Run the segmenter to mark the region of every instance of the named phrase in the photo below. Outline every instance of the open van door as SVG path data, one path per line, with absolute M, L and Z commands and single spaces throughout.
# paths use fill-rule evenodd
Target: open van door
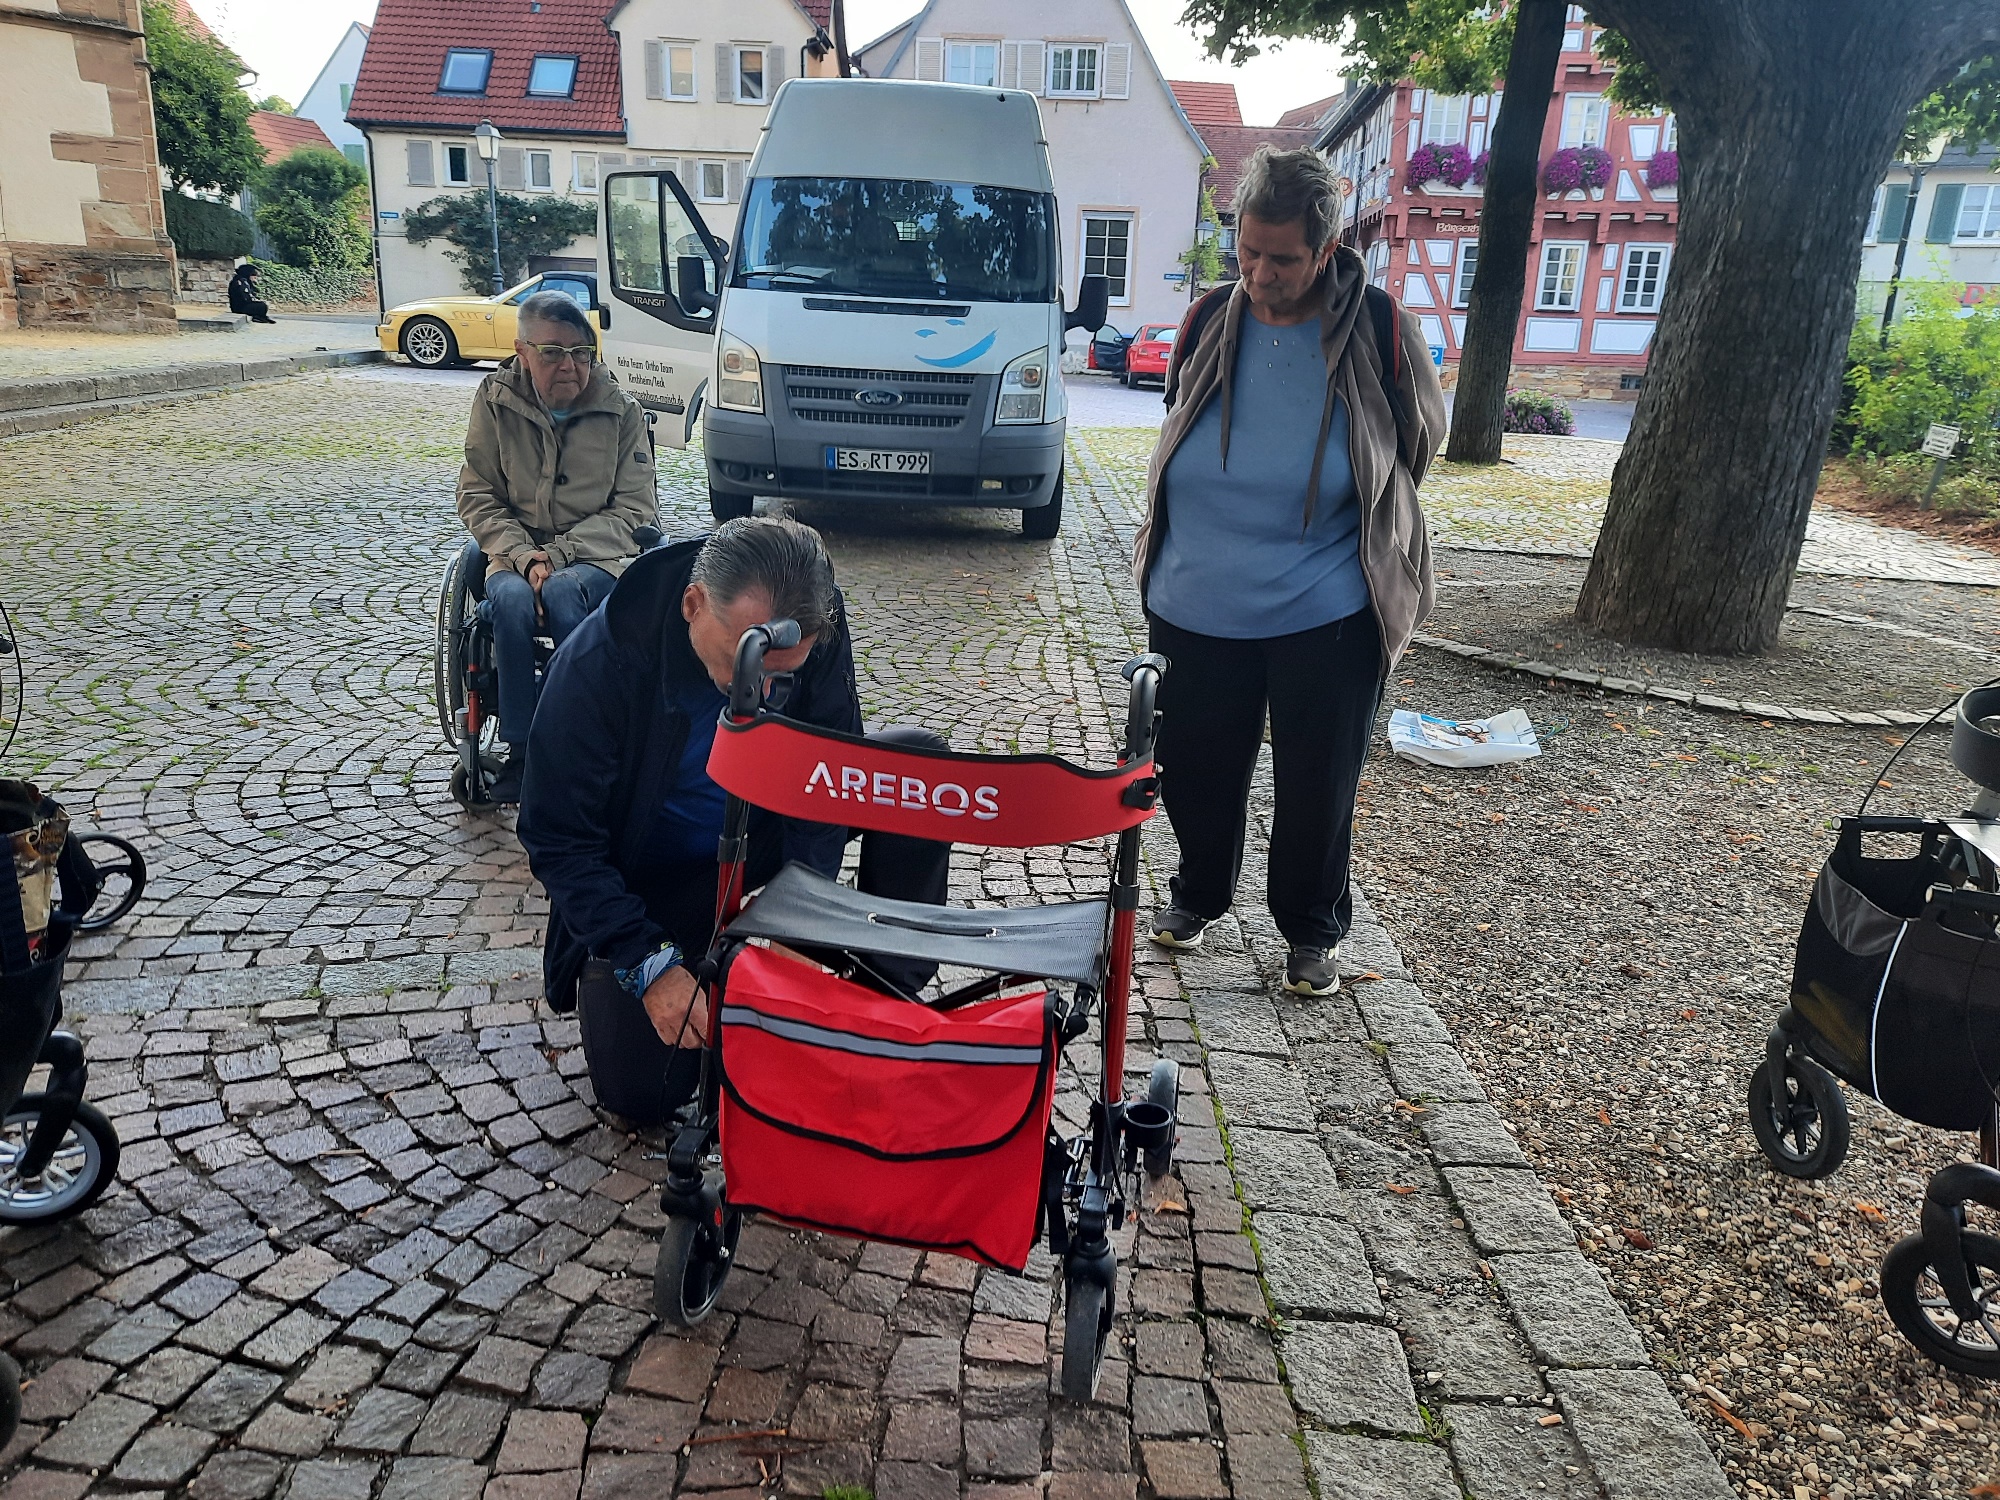
M 673 171 L 614 172 L 602 182 L 602 221 L 598 238 L 603 357 L 622 386 L 646 407 L 664 415 L 655 429 L 660 440 L 682 448 L 690 439 L 711 368 L 724 261 L 723 247 L 710 234 Z

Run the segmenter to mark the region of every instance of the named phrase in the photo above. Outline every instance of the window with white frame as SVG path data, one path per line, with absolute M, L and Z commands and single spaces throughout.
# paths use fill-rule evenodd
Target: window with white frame
M 1955 238 L 1959 243 L 2000 243 L 2000 193 L 1991 184 L 1966 186 L 1961 200 Z
M 1471 289 L 1476 271 L 1478 244 L 1476 238 L 1460 241 L 1458 252 L 1458 263 L 1454 280 L 1452 306 L 1457 307 L 1468 306 Z
M 726 165 L 722 160 L 699 160 L 697 174 L 698 198 L 705 202 L 727 202 Z
M 692 42 L 663 41 L 659 44 L 660 66 L 660 97 L 672 101 L 692 102 L 697 99 L 696 84 L 696 48 Z
M 1462 143 L 1465 137 L 1469 96 L 1445 96 L 1432 93 L 1425 109 L 1422 138 L 1425 143 Z
M 1620 312 L 1657 312 L 1663 292 L 1669 251 L 1665 245 L 1628 245 L 1625 250 L 1618 306 Z
M 1599 95 L 1570 94 L 1564 100 L 1560 145 L 1565 148 L 1587 146 L 1601 147 L 1605 145 L 1610 112 L 1609 100 Z
M 1629 127 L 1628 134 L 1631 155 L 1637 162 L 1648 162 L 1657 152 L 1660 133 L 1660 126 L 1634 124 Z
M 1132 219 L 1129 215 L 1085 214 L 1084 219 L 1083 275 L 1104 275 L 1108 284 L 1110 301 L 1126 306 L 1131 302 L 1130 267 Z
M 1048 51 L 1048 80 L 1046 92 L 1051 96 L 1096 97 L 1099 92 L 1099 48 L 1095 45 L 1065 44 L 1050 44 Z
M 1390 259 L 1390 248 L 1387 239 L 1381 239 L 1371 244 L 1366 252 L 1365 263 L 1368 271 L 1370 284 L 1381 286 L 1385 285 Z
M 1677 150 L 1677 118 L 1674 114 L 1670 113 L 1665 116 L 1662 127 L 1661 150 Z
M 471 147 L 447 144 L 443 149 L 444 173 L 445 186 L 468 186 L 471 181 L 470 169 Z
M 950 40 L 945 44 L 945 81 L 984 87 L 997 87 L 999 71 L 999 43 L 995 41 L 964 41 Z
M 526 185 L 529 189 L 547 191 L 553 189 L 552 152 L 545 150 L 529 150 L 525 152 Z
M 594 152 L 573 152 L 573 157 L 572 188 L 581 192 L 596 192 L 599 186 L 599 167 L 598 154 Z
M 740 103 L 762 103 L 766 101 L 765 50 L 760 47 L 737 47 L 735 51 L 736 67 L 736 100 Z
M 1578 309 L 1582 267 L 1586 246 L 1576 242 L 1544 242 L 1537 285 L 1535 308 L 1540 311 L 1574 311 Z

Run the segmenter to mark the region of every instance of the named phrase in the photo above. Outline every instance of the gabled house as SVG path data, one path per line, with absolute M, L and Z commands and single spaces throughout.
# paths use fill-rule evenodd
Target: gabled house
M 1200 229 L 1216 238 L 1223 263 L 1223 280 L 1234 280 L 1239 271 L 1235 255 L 1235 195 L 1246 164 L 1259 147 L 1267 144 L 1280 151 L 1312 147 L 1317 133 L 1309 126 L 1251 126 L 1244 123 L 1234 83 L 1174 81 L 1169 85 L 1207 148 L 1210 164 L 1203 169 L 1202 186 L 1210 195 L 1216 217 Z
M 525 8 L 467 4 L 462 0 L 381 0 L 346 116 L 366 137 L 381 297 L 385 306 L 429 296 L 460 294 L 466 289 L 441 240 L 412 246 L 402 230 L 406 213 L 441 195 L 477 193 L 483 203 L 487 177 L 472 131 L 488 119 L 504 136 L 495 165 L 498 190 L 521 196 L 573 196 L 595 206 L 602 151 L 621 153 L 626 135 L 620 95 L 618 40 L 605 25 L 603 0 L 532 0 Z M 542 264 L 595 267 L 595 230 Z M 524 268 L 508 266 L 510 279 Z
M 366 49 L 370 28 L 356 21 L 347 30 L 296 107 L 295 116 L 314 122 L 333 146 L 358 164 L 365 166 L 366 147 L 362 132 L 347 120 L 347 113 Z
M 1196 241 L 1201 167 L 1208 148 L 1162 76 L 1124 0 L 1014 0 L 1001 8 L 974 0 L 930 0 L 916 16 L 861 49 L 854 57 L 866 76 L 924 79 L 1027 90 L 1039 96 L 1056 185 L 1066 278 L 1065 296 L 1074 298 L 1081 274 L 1105 274 L 1111 285 L 1111 324 L 1128 335 L 1147 322 L 1178 322 L 1190 302 L 1189 274 L 1183 258 Z M 1088 335 L 1073 331 L 1070 345 L 1079 351 Z
M 619 40 L 630 165 L 675 169 L 717 238 L 732 240 L 749 161 L 755 149 L 770 100 L 788 77 L 833 76 L 837 71 L 829 27 L 831 0 L 734 0 L 728 5 L 695 6 L 683 0 L 616 0 L 606 22 Z M 606 169 L 624 164 L 604 160 Z
M 1907 219 L 1909 230 L 1903 270 L 1904 288 L 1914 281 L 1941 281 L 1964 287 L 1959 297 L 1968 307 L 1988 298 L 2000 300 L 2000 174 L 2000 149 L 1953 144 L 1920 178 L 1915 215 L 1907 213 L 1914 173 L 1901 163 L 1892 167 L 1875 194 L 1865 238 L 1860 279 L 1862 308 L 1879 322 L 1893 270 L 1897 246 Z M 1906 294 L 1898 307 L 1909 307 Z

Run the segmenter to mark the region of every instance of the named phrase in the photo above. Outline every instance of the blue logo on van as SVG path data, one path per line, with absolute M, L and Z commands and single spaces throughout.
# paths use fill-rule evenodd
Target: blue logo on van
M 876 387 L 868 387 L 855 391 L 853 398 L 856 403 L 864 407 L 880 409 L 892 408 L 901 404 L 904 396 L 898 391 L 890 388 Z
M 938 357 L 916 356 L 919 362 L 936 368 L 949 369 L 965 365 L 985 354 L 994 346 L 998 332 L 991 332 L 968 348 L 953 355 Z M 939 330 L 928 328 L 914 330 L 919 338 L 935 337 Z M 965 320 L 953 318 L 946 320 L 951 327 L 962 327 Z

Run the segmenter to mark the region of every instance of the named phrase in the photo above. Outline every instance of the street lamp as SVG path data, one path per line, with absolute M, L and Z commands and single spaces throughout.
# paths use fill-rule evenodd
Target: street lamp
M 477 152 L 485 165 L 488 192 L 493 262 L 493 294 L 498 297 L 505 289 L 501 260 L 495 179 L 495 163 L 502 139 L 500 131 L 488 120 L 482 120 L 473 132 Z
M 1910 172 L 1911 180 L 1899 234 L 1881 327 L 1880 346 L 1887 349 L 1909 239 L 1924 179 L 1928 170 L 1938 164 L 1950 140 L 1949 135 L 1940 135 L 1931 141 L 1907 146 L 1898 156 Z

